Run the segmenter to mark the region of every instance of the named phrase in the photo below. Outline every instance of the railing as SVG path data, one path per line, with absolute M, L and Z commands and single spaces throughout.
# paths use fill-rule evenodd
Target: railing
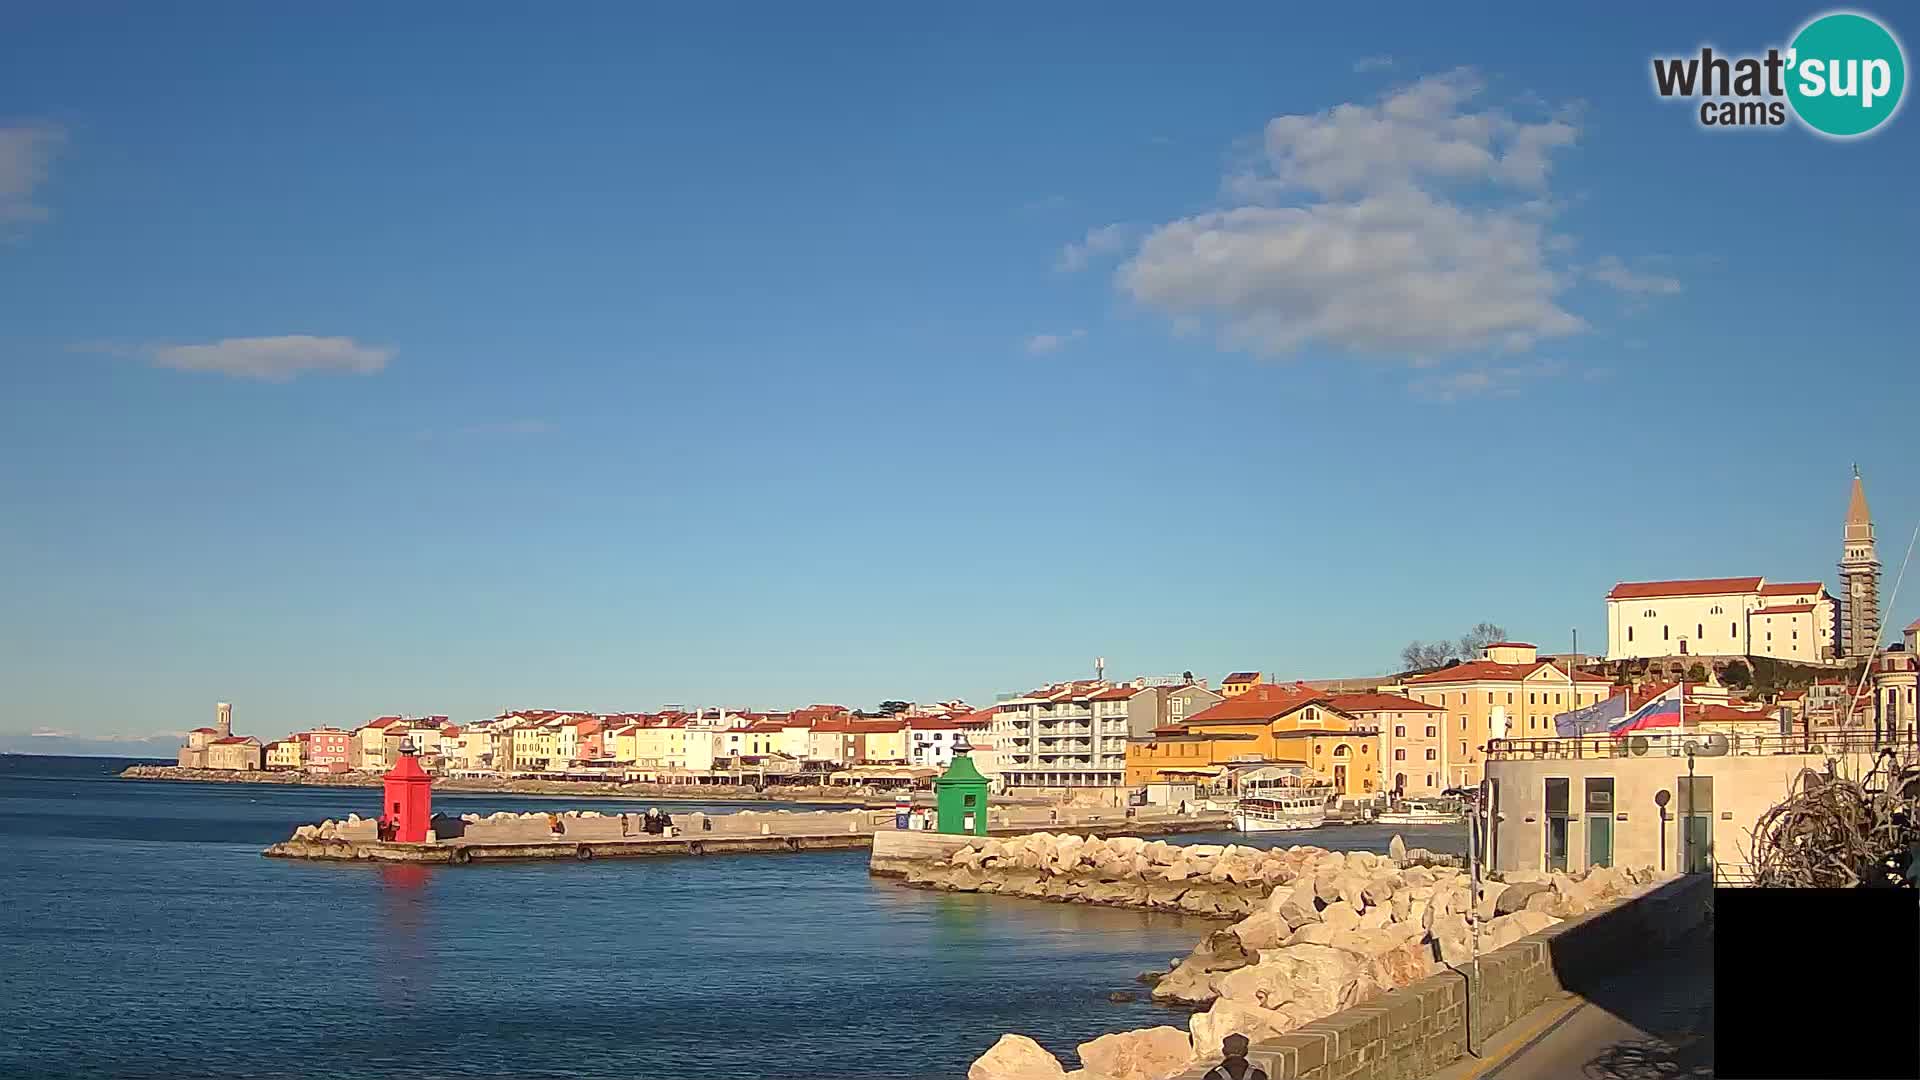
M 1651 732 L 1621 736 L 1593 735 L 1579 737 L 1498 739 L 1487 744 L 1488 761 L 1514 761 L 1518 760 L 1686 756 L 1690 744 L 1698 756 L 1721 756 L 1804 755 L 1818 757 L 1842 757 L 1873 754 L 1893 744 L 1884 737 L 1877 739 L 1871 731 L 1817 731 L 1784 735 L 1760 735 L 1693 730 L 1663 729 Z

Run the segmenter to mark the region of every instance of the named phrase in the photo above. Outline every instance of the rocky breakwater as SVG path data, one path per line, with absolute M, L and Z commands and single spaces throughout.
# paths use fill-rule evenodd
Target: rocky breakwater
M 1277 886 L 1295 881 L 1305 860 L 1336 854 L 1317 848 L 1266 850 L 1230 845 L 1182 845 L 1128 836 L 1100 837 L 1040 832 L 1020 836 L 989 839 L 957 849 L 943 858 L 914 860 L 901 867 L 905 884 L 918 887 L 1019 896 L 1034 899 L 1177 912 L 1216 918 L 1241 918 L 1255 913 Z M 1458 860 L 1417 850 L 1406 856 L 1409 862 L 1436 865 Z
M 1479 922 L 1479 949 L 1483 954 L 1617 899 L 1655 877 L 1652 869 L 1594 869 L 1583 876 L 1523 874 L 1483 882 L 1477 896 L 1465 872 L 1449 866 L 1420 865 L 1404 855 L 1396 837 L 1395 857 L 1303 847 L 1258 854 L 1271 888 L 1251 912 L 1230 927 L 1210 932 L 1187 957 L 1173 961 L 1169 972 L 1144 974 L 1157 1001 L 1196 1009 L 1183 1029 L 1168 1025 L 1107 1035 L 1078 1047 L 1082 1068 L 1072 1073 L 1026 1035 L 1006 1035 L 968 1069 L 971 1080 L 1167 1080 L 1206 1060 L 1217 1060 L 1223 1038 L 1235 1033 L 1256 1041 L 1277 1036 L 1470 959 L 1473 947 L 1469 910 Z

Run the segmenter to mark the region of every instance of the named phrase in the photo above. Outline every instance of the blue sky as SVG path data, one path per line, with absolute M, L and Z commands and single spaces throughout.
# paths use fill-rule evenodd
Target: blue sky
M 398 710 L 476 716 L 515 704 L 608 709 L 719 701 L 760 706 L 989 695 L 1087 671 L 1097 654 L 1119 675 L 1257 667 L 1300 678 L 1382 672 L 1409 638 L 1451 636 L 1483 618 L 1551 648 L 1601 642 L 1604 591 L 1618 579 L 1745 574 L 1832 580 L 1851 461 L 1862 464 L 1891 577 L 1915 523 L 1915 117 L 1847 144 L 1788 129 L 1713 133 L 1650 90 L 1650 56 L 1780 44 L 1818 8 L 1562 13 L 1550 24 L 1525 5 L 1461 14 L 1418 4 L 1375 15 L 1248 5 L 1198 16 L 1159 5 L 573 7 L 560 16 L 507 5 L 284 8 L 209 5 L 15 8 L 0 42 L 0 580 L 0 733 L 53 729 L 92 739 L 182 730 L 232 699 L 239 728 L 268 734 Z M 1888 622 L 1920 616 L 1915 584 Z

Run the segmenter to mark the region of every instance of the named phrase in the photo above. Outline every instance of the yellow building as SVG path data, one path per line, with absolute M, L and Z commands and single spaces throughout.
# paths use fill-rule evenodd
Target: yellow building
M 1221 693 L 1228 698 L 1236 697 L 1246 693 L 1255 686 L 1264 684 L 1262 672 L 1236 672 L 1227 676 L 1221 685 Z
M 1377 792 L 1381 782 L 1379 733 L 1365 729 L 1351 714 L 1331 704 L 1332 695 L 1306 687 L 1261 684 L 1190 717 L 1182 726 L 1158 728 L 1147 738 L 1128 742 L 1125 781 L 1130 787 L 1163 780 L 1207 780 L 1222 776 L 1232 767 L 1258 763 L 1299 763 L 1343 796 L 1366 796 Z
M 1598 703 L 1614 691 L 1610 679 L 1585 673 L 1572 674 L 1556 664 L 1538 659 L 1535 645 L 1502 641 L 1486 647 L 1480 659 L 1408 679 L 1380 689 L 1440 708 L 1438 761 L 1443 787 L 1473 785 L 1481 780 L 1487 742 L 1495 738 L 1554 737 L 1554 716 Z
M 301 770 L 304 766 L 304 743 L 297 739 L 285 739 L 268 744 L 265 750 L 265 764 L 268 769 L 279 770 Z

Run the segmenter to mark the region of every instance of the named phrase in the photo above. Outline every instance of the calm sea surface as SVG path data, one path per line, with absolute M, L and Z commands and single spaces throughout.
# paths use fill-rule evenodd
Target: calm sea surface
M 263 858 L 258 852 L 302 822 L 378 811 L 375 791 L 116 780 L 122 759 L 0 756 L 0 1077 L 430 1077 L 553 1078 L 956 1077 L 1004 1031 L 1023 1031 L 1069 1061 L 1075 1044 L 1105 1032 L 1166 1022 L 1184 1025 L 1184 1016 L 1147 1003 L 1111 1004 L 1108 992 L 1139 989 L 1132 975 L 1188 951 L 1211 923 L 1170 916 L 913 890 L 868 878 L 865 851 L 633 861 L 563 862 L 440 868 L 312 864 Z M 453 812 L 557 808 L 634 809 L 631 802 L 441 794 L 435 804 Z M 1324 829 L 1274 842 L 1384 850 L 1391 829 Z M 1409 844 L 1457 851 L 1450 834 L 1405 829 Z M 669 812 L 737 806 L 673 804 Z

